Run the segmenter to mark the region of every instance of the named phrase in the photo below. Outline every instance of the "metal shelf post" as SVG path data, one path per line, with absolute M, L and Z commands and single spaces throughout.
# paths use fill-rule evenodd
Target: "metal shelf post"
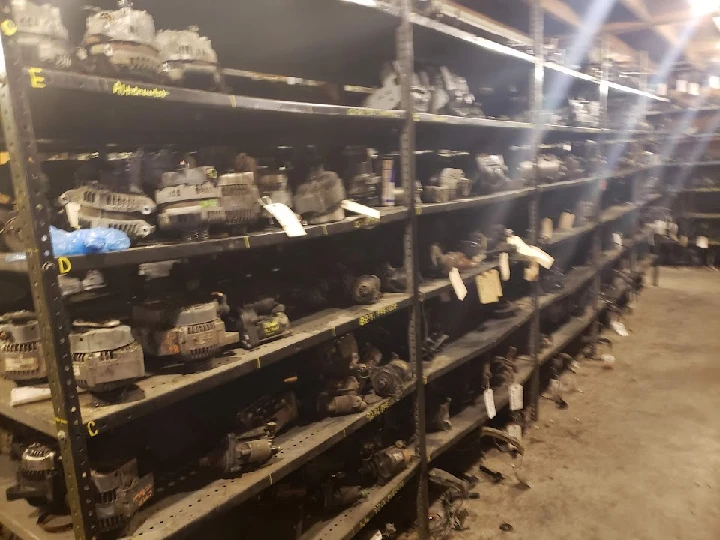
M 42 88 L 42 77 L 26 81 L 22 68 L 22 58 L 10 1 L 0 0 L 2 19 L 0 23 L 1 50 L 0 83 L 0 114 L 8 152 L 16 203 L 22 225 L 21 232 L 25 245 L 31 291 L 40 331 L 40 338 L 51 394 L 59 445 L 67 490 L 67 499 L 71 512 L 75 537 L 79 539 L 95 539 L 98 535 L 95 512 L 95 491 L 92 484 L 84 428 L 81 417 L 69 340 L 70 327 L 58 283 L 58 266 L 53 254 L 50 230 L 50 206 L 46 196 L 47 180 L 41 171 L 28 99 L 25 90 L 27 82 L 35 88 Z

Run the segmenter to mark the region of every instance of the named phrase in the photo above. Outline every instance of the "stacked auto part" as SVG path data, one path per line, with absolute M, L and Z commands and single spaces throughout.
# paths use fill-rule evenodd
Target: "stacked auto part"
M 217 185 L 221 192 L 220 205 L 225 212 L 224 221 L 225 225 L 229 226 L 232 232 L 238 234 L 246 232 L 247 228 L 259 220 L 262 209 L 260 201 L 260 192 L 255 181 L 254 160 L 249 159 L 241 153 L 236 159 L 235 170 L 220 175 L 217 180 Z
M 217 56 L 209 39 L 199 35 L 199 29 L 194 26 L 185 30 L 174 31 L 166 30 L 158 32 L 155 41 L 162 64 L 162 70 L 171 83 L 177 84 L 187 87 L 211 90 L 221 89 L 223 85 L 222 77 L 219 70 Z
M 70 221 L 73 225 L 73 215 L 77 220 L 77 226 L 84 228 L 106 227 L 122 231 L 133 241 L 145 238 L 154 232 L 155 226 L 147 221 L 156 211 L 156 203 L 144 194 L 141 187 L 141 155 L 133 153 L 109 154 L 107 159 L 79 171 L 78 176 L 81 181 L 91 180 L 78 188 L 67 191 L 60 196 L 60 203 L 64 205 Z
M 30 0 L 13 0 L 12 5 L 17 26 L 18 42 L 21 48 L 25 65 L 42 65 L 62 69 L 70 68 L 72 64 L 73 50 L 70 44 L 68 32 L 62 21 L 59 8 L 48 4 L 38 4 Z
M 226 332 L 225 324 L 220 317 L 226 314 L 228 308 L 222 297 L 219 301 L 185 305 L 171 299 L 149 300 L 133 306 L 133 331 L 146 354 L 158 357 L 169 357 L 184 362 L 192 362 L 208 359 L 219 354 L 225 347 L 240 342 L 240 335 L 236 332 Z
M 423 194 L 425 202 L 433 203 L 446 202 L 460 198 L 465 198 L 470 195 L 471 187 L 470 180 L 465 177 L 465 173 L 462 169 L 446 168 L 440 171 L 430 179 L 430 185 L 424 187 Z
M 156 46 L 156 39 L 154 21 L 150 14 L 144 11 L 132 9 L 127 0 L 120 0 L 118 10 L 98 11 L 87 18 L 85 35 L 78 54 L 83 64 L 88 70 L 106 75 L 129 75 L 151 81 L 160 79 L 162 72 L 162 61 Z
M 319 165 L 313 168 L 305 182 L 298 186 L 294 198 L 294 210 L 311 224 L 323 224 L 344 219 L 345 215 L 340 203 L 347 198 L 343 183 L 336 173 L 324 170 L 323 166 Z
M 400 67 L 397 62 L 386 64 L 383 68 L 381 75 L 381 88 L 377 89 L 365 100 L 364 105 L 370 108 L 388 110 L 399 109 L 401 105 L 400 92 Z M 431 100 L 431 92 L 429 88 L 429 83 L 426 74 L 413 73 L 412 78 L 412 91 L 411 95 L 413 102 L 413 110 L 417 112 L 428 112 L 428 108 Z
M 494 155 L 480 154 L 475 157 L 475 162 L 477 169 L 477 178 L 474 182 L 481 194 L 493 193 L 508 189 L 511 181 L 509 177 L 509 170 L 505 163 L 502 155 Z
M 200 465 L 214 470 L 223 476 L 236 476 L 252 469 L 260 468 L 279 452 L 279 448 L 274 443 L 276 425 L 269 423 L 265 426 L 237 434 L 233 433 L 227 434 L 223 440 L 212 453 L 201 459 Z
M 361 394 L 361 387 L 359 377 L 362 377 L 365 368 L 359 364 L 359 354 L 357 342 L 352 334 L 347 334 L 322 349 L 321 358 L 323 373 L 323 388 L 319 394 L 317 400 L 318 412 L 334 416 L 350 414 L 365 410 L 368 407 Z
M 0 358 L 2 362 L 3 375 L 6 379 L 18 381 L 37 381 L 46 378 L 46 369 L 41 347 L 38 323 L 34 312 L 21 311 L 3 314 L 0 318 Z
M 377 157 L 375 151 L 364 147 L 349 147 L 345 149 L 344 154 L 347 161 L 347 170 L 346 177 L 347 187 L 346 189 L 348 198 L 365 205 L 373 207 L 382 206 L 382 182 L 380 177 L 375 173 L 373 159 Z

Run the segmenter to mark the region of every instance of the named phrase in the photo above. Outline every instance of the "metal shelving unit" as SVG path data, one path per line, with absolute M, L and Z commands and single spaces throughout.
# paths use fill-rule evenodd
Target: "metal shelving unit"
M 26 66 L 21 62 L 10 0 L 0 0 L 5 19 L 0 25 L 5 73 L 0 72 L 0 113 L 19 211 L 25 232 L 26 252 L 0 255 L 0 272 L 28 275 L 42 336 L 52 400 L 12 406 L 8 400 L 13 383 L 0 379 L 0 415 L 59 442 L 73 523 L 73 533 L 49 534 L 38 526 L 31 508 L 23 502 L 0 501 L 0 523 L 21 538 L 99 538 L 88 447 L 164 407 L 190 399 L 400 311 L 408 314 L 408 359 L 418 375 L 395 396 L 378 401 L 362 413 L 326 419 L 293 428 L 278 437 L 279 456 L 264 467 L 236 478 L 215 480 L 141 509 L 133 537 L 147 539 L 188 535 L 222 512 L 254 497 L 388 411 L 401 400 L 414 398 L 417 460 L 387 484 L 373 488 L 363 502 L 310 528 L 301 538 L 352 539 L 387 502 L 414 478 L 417 482 L 417 516 L 428 515 L 428 464 L 488 419 L 483 404 L 470 406 L 454 417 L 452 431 L 428 435 L 425 423 L 425 386 L 486 353 L 520 329 L 528 327 L 529 361 L 521 366 L 516 381 L 527 386 L 529 414 L 537 419 L 541 367 L 591 326 L 597 338 L 601 273 L 624 257 L 636 258 L 636 249 L 648 236 L 637 229 L 630 231 L 631 241 L 617 249 L 601 253 L 600 228 L 629 216 L 656 199 L 638 200 L 634 191 L 628 203 L 601 208 L 601 185 L 627 179 L 634 185 L 635 179 L 652 167 L 593 171 L 593 177 L 541 185 L 536 161 L 534 182 L 529 187 L 437 204 L 416 203 L 416 137 L 446 133 L 518 133 L 528 136 L 535 154 L 546 139 L 609 139 L 628 136 L 628 131 L 543 124 L 544 73 L 547 69 L 597 86 L 604 118 L 609 89 L 644 99 L 664 100 L 647 92 L 608 81 L 605 68 L 600 79 L 544 60 L 543 8 L 538 0 L 530 5 L 532 54 L 470 33 L 412 11 L 410 0 L 356 5 L 355 10 L 371 10 L 380 21 L 394 25 L 403 110 L 390 111 L 209 92 Z M 166 134 L 182 145 L 188 132 L 217 143 L 226 133 L 248 136 L 260 127 L 289 127 L 278 142 L 291 141 L 297 128 L 322 129 L 327 137 L 344 130 L 359 138 L 378 133 L 399 140 L 402 181 L 408 206 L 382 209 L 380 219 L 351 218 L 335 223 L 306 227 L 307 236 L 297 240 L 275 230 L 187 243 L 148 244 L 113 253 L 55 258 L 50 244 L 50 207 L 39 149 L 61 147 L 71 138 L 81 149 L 106 136 L 109 127 L 116 147 L 136 148 Z M 234 349 L 197 372 L 150 371 L 138 384 L 143 399 L 96 407 L 89 394 L 77 391 L 68 340 L 69 324 L 58 283 L 59 272 L 114 268 L 175 259 L 198 259 L 274 246 L 283 246 L 385 226 L 404 223 L 403 256 L 409 279 L 407 293 L 386 294 L 375 305 L 327 309 L 294 322 L 292 335 L 250 350 Z M 482 327 L 454 340 L 426 366 L 421 358 L 424 302 L 453 292 L 448 279 L 421 281 L 418 232 L 423 218 L 473 209 L 478 211 L 509 202 L 528 207 L 528 243 L 538 245 L 542 200 L 576 188 L 589 189 L 596 199 L 596 214 L 588 224 L 554 235 L 546 245 L 548 251 L 591 233 L 594 254 L 588 264 L 569 273 L 563 291 L 543 295 L 537 280 L 513 317 L 487 320 Z M 415 62 L 414 45 L 429 32 L 526 66 L 530 83 L 530 122 L 414 113 L 412 109 L 412 76 Z M 594 289 L 592 310 L 555 331 L 552 348 L 540 350 L 540 326 L 543 310 L 592 282 Z M 466 283 L 501 264 L 493 258 L 461 274 Z M 517 41 L 517 35 L 489 22 L 482 29 L 494 35 Z M 183 485 L 177 478 L 157 478 L 156 493 L 161 494 L 171 485 Z M 498 410 L 508 405 L 507 387 L 494 394 Z M 421 539 L 428 536 L 426 521 L 417 521 Z M 11 484 L 11 475 L 3 474 L 2 488 Z M 2 472 L 11 466 L 3 460 Z

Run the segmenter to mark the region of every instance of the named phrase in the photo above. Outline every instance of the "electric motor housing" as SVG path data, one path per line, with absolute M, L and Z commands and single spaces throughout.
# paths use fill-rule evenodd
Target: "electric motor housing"
M 25 382 L 32 381 L 43 381 L 46 377 L 46 368 L 40 340 L 38 323 L 34 312 L 22 311 L 7 313 L 0 317 L 0 358 L 2 362 L 3 375 L 6 379 Z

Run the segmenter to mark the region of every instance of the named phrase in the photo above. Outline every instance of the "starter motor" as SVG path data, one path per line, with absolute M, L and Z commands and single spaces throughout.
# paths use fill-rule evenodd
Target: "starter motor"
M 290 322 L 285 312 L 285 306 L 276 302 L 273 298 L 269 297 L 250 304 L 244 305 L 238 309 L 237 324 L 242 345 L 248 350 L 268 342 L 289 335 L 290 331 Z

